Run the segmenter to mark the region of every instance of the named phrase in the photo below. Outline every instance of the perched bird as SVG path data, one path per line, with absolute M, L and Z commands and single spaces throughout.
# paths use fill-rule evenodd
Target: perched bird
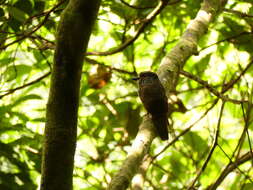
M 168 127 L 167 129 L 168 121 L 168 104 L 166 95 L 165 90 L 160 81 L 156 73 L 148 71 L 144 72 L 141 72 L 139 76 L 140 77 L 134 78 L 134 80 L 138 80 L 139 88 L 139 96 L 146 110 L 151 114 L 153 123 L 156 129 L 158 134 L 162 140 L 168 140 Z

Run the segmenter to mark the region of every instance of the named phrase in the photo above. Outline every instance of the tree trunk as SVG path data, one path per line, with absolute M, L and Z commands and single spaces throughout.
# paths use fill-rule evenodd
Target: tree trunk
M 62 14 L 58 29 L 56 47 L 49 96 L 46 113 L 46 121 L 44 147 L 42 161 L 42 167 L 41 190 L 72 190 L 72 177 L 74 162 L 74 156 L 76 144 L 77 121 L 79 98 L 80 82 L 82 70 L 82 65 L 84 54 L 86 50 L 93 24 L 94 24 L 100 3 L 100 0 L 95 0 L 91 1 L 87 0 L 70 0 Z

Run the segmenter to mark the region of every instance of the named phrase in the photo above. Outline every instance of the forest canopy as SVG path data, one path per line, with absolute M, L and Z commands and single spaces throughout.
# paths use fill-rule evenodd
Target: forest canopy
M 253 84 L 253 37 L 252 33 L 253 23 L 253 2 L 249 0 L 217 0 L 207 1 L 169 0 L 102 0 L 99 10 L 88 44 L 87 51 L 83 53 L 84 58 L 81 76 L 77 130 L 77 136 L 73 177 L 73 189 L 80 190 L 106 189 L 131 150 L 139 128 L 145 120 L 147 112 L 144 108 L 138 95 L 138 84 L 131 79 L 135 77 L 142 71 L 155 71 L 161 76 L 169 76 L 164 84 L 169 101 L 170 112 L 169 117 L 170 128 L 169 141 L 163 141 L 159 138 L 154 139 L 143 159 L 135 176 L 129 185 L 129 189 L 170 189 L 174 190 L 189 189 L 239 189 L 248 190 L 253 189 L 253 143 L 252 106 Z M 69 1 L 19 0 L 0 0 L 0 189 L 22 189 L 26 190 L 39 188 L 41 173 L 41 163 L 46 115 L 46 107 L 49 95 L 49 90 L 56 45 L 56 34 L 61 14 Z M 167 67 L 171 63 L 176 63 Z

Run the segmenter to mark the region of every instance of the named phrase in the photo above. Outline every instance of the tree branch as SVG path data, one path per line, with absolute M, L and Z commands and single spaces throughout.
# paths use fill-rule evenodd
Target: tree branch
M 224 100 L 222 103 L 222 104 L 219 117 L 217 125 L 216 133 L 215 134 L 215 138 L 213 144 L 207 157 L 203 165 L 199 171 L 198 171 L 196 176 L 190 184 L 188 188 L 188 190 L 192 190 L 195 189 L 194 186 L 197 181 L 200 177 L 201 175 L 204 171 L 207 166 L 207 164 L 208 164 L 215 149 L 218 144 L 218 140 L 220 129 L 221 120 L 224 108 L 225 102 Z
M 253 60 L 251 60 L 249 64 L 244 68 L 246 69 L 242 69 L 244 70 L 238 75 L 238 77 L 233 80 L 232 80 L 225 84 L 223 86 L 221 93 L 224 93 L 228 90 L 234 86 L 234 84 L 236 84 L 247 71 L 253 64 Z
M 57 9 L 60 5 L 64 3 L 64 1 L 65 0 L 61 1 L 48 11 L 46 13 L 44 18 L 42 22 L 37 25 L 36 27 L 31 30 L 32 29 L 27 30 L 28 32 L 23 34 L 22 36 L 15 40 L 5 45 L 1 46 L 0 45 L 0 50 L 2 50 L 20 41 L 21 41 L 30 36 L 38 30 L 43 26 L 44 26 L 44 25 L 48 19 L 51 13 L 55 11 L 55 9 Z
M 167 5 L 168 1 L 164 1 L 160 0 L 158 4 L 154 10 L 150 13 L 140 25 L 139 27 L 133 36 L 134 37 L 132 37 L 124 42 L 124 43 L 119 46 L 115 48 L 111 48 L 113 49 L 108 51 L 102 52 L 87 52 L 86 55 L 90 55 L 105 56 L 114 54 L 120 52 L 133 43 L 142 33 L 148 24 L 161 12 L 163 8 Z
M 51 74 L 51 72 L 47 72 L 47 73 L 40 77 L 32 81 L 25 84 L 12 89 L 7 90 L 6 93 L 0 95 L 0 99 L 15 92 L 16 91 L 24 88 L 34 84 L 41 81 L 42 80 Z
M 253 152 L 249 152 L 251 151 L 248 152 L 242 156 L 237 159 L 236 161 L 231 163 L 231 162 L 227 165 L 218 178 L 213 184 L 209 186 L 206 190 L 213 190 L 217 189 L 218 185 L 219 186 L 229 173 L 230 173 L 240 165 L 252 159 L 253 159 Z
M 238 38 L 244 35 L 248 35 L 252 34 L 252 32 L 248 32 L 244 31 L 240 33 L 226 38 L 218 41 L 214 43 L 202 48 L 203 49 L 198 50 L 198 54 L 202 51 L 210 47 L 226 41 L 229 41 L 233 39 Z
M 128 154 L 128 155 L 126 159 L 120 169 L 115 175 L 109 185 L 108 190 L 122 190 L 126 189 L 129 185 L 131 181 L 133 176 L 135 175 L 139 168 L 142 162 L 142 160 L 144 156 L 148 151 L 152 141 L 155 136 L 155 134 L 153 126 L 150 121 L 150 118 L 146 115 L 141 125 L 140 126 L 139 131 L 132 145 L 131 150 Z
M 163 85 L 168 93 L 175 90 L 177 83 L 179 72 L 179 68 L 183 67 L 185 61 L 192 55 L 196 53 L 197 47 L 197 43 L 201 36 L 203 36 L 208 28 L 209 25 L 213 19 L 219 12 L 226 2 L 225 0 L 205 0 L 202 4 L 201 8 L 196 17 L 188 26 L 186 30 L 178 44 L 170 51 L 163 60 L 158 70 L 158 75 Z M 152 141 L 155 136 L 152 122 L 150 118 L 145 119 L 141 125 L 146 131 L 146 136 L 142 129 L 138 133 L 130 152 L 127 157 L 118 173 L 114 176 L 109 186 L 108 190 L 122 190 L 127 188 L 133 176 L 136 172 L 147 150 L 150 146 Z M 164 4 L 160 2 L 160 6 L 157 7 L 157 11 Z M 142 144 L 142 146 L 135 146 L 135 144 Z M 159 13 L 154 10 L 155 15 Z M 143 139 L 139 138 L 143 136 Z
M 232 99 L 226 96 L 225 96 L 210 85 L 205 81 L 194 75 L 192 75 L 192 74 L 182 70 L 178 72 L 181 72 L 179 73 L 197 82 L 202 85 L 212 93 L 221 99 L 225 101 L 228 101 L 236 104 L 240 104 L 244 102 L 249 102 L 246 100 L 238 100 Z
M 202 116 L 198 118 L 195 122 L 185 129 L 177 136 L 169 143 L 158 153 L 154 156 L 152 157 L 152 161 L 154 160 L 168 148 L 172 145 L 179 140 L 180 136 L 181 137 L 191 130 L 191 128 L 195 126 L 196 122 L 197 123 L 204 118 L 213 107 L 217 104 L 218 100 L 217 98 L 213 103 L 202 115 Z
M 120 69 L 107 65 L 104 64 L 93 59 L 92 59 L 85 57 L 84 59 L 90 64 L 100 65 L 110 69 L 111 70 L 117 71 L 117 72 L 130 75 L 132 76 L 136 76 L 136 74 L 137 73 L 128 71 L 121 69 Z

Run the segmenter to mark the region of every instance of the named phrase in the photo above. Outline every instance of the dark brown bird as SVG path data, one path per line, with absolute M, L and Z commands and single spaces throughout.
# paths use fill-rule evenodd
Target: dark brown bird
M 139 95 L 142 102 L 147 111 L 151 114 L 153 123 L 156 129 L 158 134 L 162 140 L 168 140 L 168 127 L 167 129 L 168 121 L 168 104 L 166 95 L 165 90 L 160 81 L 156 73 L 148 71 L 140 73 L 139 77 L 133 79 L 139 81 Z

